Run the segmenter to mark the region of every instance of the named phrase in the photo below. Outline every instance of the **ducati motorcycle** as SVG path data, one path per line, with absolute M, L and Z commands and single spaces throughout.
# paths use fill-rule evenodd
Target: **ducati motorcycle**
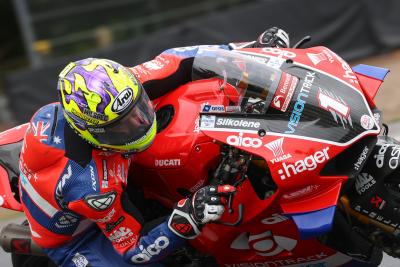
M 282 266 L 379 266 L 383 251 L 395 257 L 400 257 L 399 237 L 399 170 L 400 144 L 394 139 L 387 136 L 388 130 L 381 122 L 380 113 L 374 102 L 374 98 L 388 70 L 361 64 L 352 68 L 341 58 L 326 47 L 315 47 L 304 49 L 250 48 L 228 51 L 204 47 L 199 50 L 193 64 L 192 81 L 154 101 L 157 114 L 158 134 L 152 146 L 143 152 L 132 155 L 129 195 L 148 220 L 169 214 L 173 204 L 207 184 L 231 184 L 237 187 L 237 192 L 227 200 L 226 211 L 219 222 L 204 225 L 199 236 L 164 260 L 166 266 L 271 267 Z M 0 177 L 3 208 L 22 210 L 18 201 L 18 155 L 27 125 L 23 125 L 0 134 Z M 39 248 L 32 243 L 28 225 L 10 224 L 2 230 L 0 239 L 5 250 L 13 253 L 14 262 L 20 258 L 19 253 L 29 258 L 41 253 Z

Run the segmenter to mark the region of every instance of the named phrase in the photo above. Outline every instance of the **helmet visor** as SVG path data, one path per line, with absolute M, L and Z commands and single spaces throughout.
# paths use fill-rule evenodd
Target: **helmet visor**
M 122 118 L 108 124 L 95 127 L 88 127 L 88 130 L 92 135 L 100 144 L 121 146 L 132 144 L 147 136 L 154 123 L 155 115 L 153 106 L 150 100 L 144 90 L 141 90 L 140 96 L 137 99 L 133 104 L 131 110 L 124 116 Z

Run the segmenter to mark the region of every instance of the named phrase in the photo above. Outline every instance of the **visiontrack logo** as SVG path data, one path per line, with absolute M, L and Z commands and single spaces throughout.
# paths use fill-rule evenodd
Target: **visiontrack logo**
M 316 152 L 312 155 L 306 157 L 302 160 L 298 160 L 293 164 L 289 164 L 283 163 L 282 165 L 282 169 L 278 170 L 278 174 L 280 175 L 281 180 L 286 180 L 284 179 L 289 178 L 305 171 L 311 171 L 317 168 L 319 164 L 321 164 L 330 159 L 328 152 L 330 147 L 326 147 L 321 150 Z
M 289 130 L 285 131 L 285 133 L 294 133 L 302 116 L 303 111 L 305 107 L 306 101 L 306 100 L 309 96 L 310 90 L 313 84 L 315 77 L 315 72 L 307 72 L 307 74 L 304 80 L 296 101 L 294 105 L 292 113 L 289 120 L 288 125 L 287 125 Z

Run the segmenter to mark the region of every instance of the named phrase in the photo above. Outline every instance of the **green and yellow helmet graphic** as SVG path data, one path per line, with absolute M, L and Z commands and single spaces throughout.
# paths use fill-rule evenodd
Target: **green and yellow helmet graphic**
M 113 61 L 104 59 L 90 58 L 71 63 L 64 68 L 59 76 L 58 89 L 66 120 L 79 134 L 84 139 L 99 148 L 122 152 L 130 152 L 144 149 L 150 145 L 156 135 L 156 121 L 151 103 L 139 82 L 130 71 L 123 66 Z M 130 123 L 135 120 L 135 116 L 139 116 L 141 123 Z M 126 119 L 127 115 L 133 118 Z

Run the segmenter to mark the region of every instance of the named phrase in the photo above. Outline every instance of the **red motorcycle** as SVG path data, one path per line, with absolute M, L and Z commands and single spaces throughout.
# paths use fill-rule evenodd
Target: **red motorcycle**
M 193 64 L 193 81 L 154 101 L 157 109 L 158 133 L 153 145 L 145 151 L 132 156 L 133 164 L 130 174 L 130 195 L 148 219 L 167 215 L 174 202 L 191 194 L 206 184 L 231 184 L 237 187 L 237 193 L 227 201 L 227 211 L 219 222 L 205 225 L 200 236 L 165 260 L 166 266 L 215 266 L 238 267 L 313 266 L 378 266 L 382 259 L 382 250 L 395 257 L 400 257 L 400 244 L 398 239 L 400 216 L 398 212 L 400 196 L 398 176 L 394 176 L 400 155 L 400 146 L 397 141 L 387 136 L 387 127 L 380 123 L 380 115 L 373 100 L 388 70 L 361 64 L 351 69 L 345 61 L 324 46 L 304 49 L 251 48 L 232 51 L 203 48 L 199 50 Z M 1 181 L 2 185 L 3 207 L 20 211 L 17 191 L 18 171 L 17 158 L 26 125 L 2 133 L 0 137 Z M 3 248 L 14 253 L 30 253 L 37 248 L 30 243 L 29 228 L 25 226 L 10 225 L 3 230 L 0 238 Z M 9 156 L 5 156 L 7 151 L 13 151 Z M 378 185 L 384 188 L 377 192 Z

